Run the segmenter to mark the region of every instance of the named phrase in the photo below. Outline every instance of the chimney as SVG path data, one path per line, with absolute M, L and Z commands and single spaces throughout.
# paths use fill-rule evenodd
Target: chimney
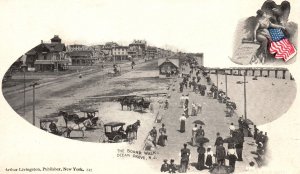
M 43 40 L 41 40 L 42 45 L 43 44 Z

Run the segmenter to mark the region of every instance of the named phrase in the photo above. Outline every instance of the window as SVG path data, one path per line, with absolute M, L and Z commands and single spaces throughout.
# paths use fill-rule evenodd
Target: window
M 109 133 L 113 132 L 111 130 L 111 127 L 110 126 L 106 126 L 105 128 L 105 132 Z

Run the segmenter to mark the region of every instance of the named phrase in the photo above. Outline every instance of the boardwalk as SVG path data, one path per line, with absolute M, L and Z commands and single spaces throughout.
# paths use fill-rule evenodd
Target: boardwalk
M 179 133 L 179 118 L 183 112 L 183 109 L 179 107 L 179 99 L 182 94 L 178 92 L 179 90 L 179 82 L 182 79 L 177 79 L 175 91 L 170 91 L 171 97 L 169 100 L 171 104 L 168 110 L 166 111 L 162 121 L 162 123 L 165 123 L 168 134 L 168 141 L 167 146 L 163 147 L 158 147 L 159 156 L 158 160 L 153 166 L 158 170 L 163 159 L 175 159 L 175 163 L 178 164 L 180 163 L 180 158 L 179 154 L 180 150 L 183 146 L 183 143 L 187 143 L 190 142 L 192 134 L 192 129 L 194 126 L 193 121 L 199 119 L 203 121 L 206 125 L 202 126 L 205 131 L 205 137 L 209 138 L 210 142 L 206 143 L 205 146 L 211 145 L 213 148 L 212 150 L 215 152 L 215 148 L 213 146 L 216 138 L 216 133 L 220 132 L 222 137 L 225 138 L 229 136 L 229 125 L 232 121 L 237 127 L 238 116 L 236 115 L 232 117 L 225 117 L 225 104 L 221 104 L 215 99 L 209 98 L 206 96 L 202 96 L 199 94 L 195 94 L 192 89 L 188 89 L 184 88 L 183 94 L 189 93 L 190 102 L 189 103 L 189 114 L 191 111 L 191 106 L 192 102 L 199 103 L 203 106 L 202 114 L 195 116 L 190 116 L 186 121 L 186 133 Z M 244 160 L 243 162 L 237 162 L 236 167 L 236 172 L 240 172 L 244 171 L 249 162 L 254 160 L 255 155 L 251 154 L 251 151 L 255 151 L 256 146 L 252 146 L 254 142 L 252 138 L 245 137 L 244 152 L 243 156 Z M 198 158 L 197 147 L 193 147 L 188 145 L 191 151 L 190 163 L 196 163 Z M 197 171 L 196 167 L 190 166 L 189 172 Z M 207 83 L 203 80 L 201 80 L 202 85 Z M 160 127 L 161 124 L 157 123 L 156 127 Z M 227 148 L 227 144 L 224 144 L 224 147 Z M 208 172 L 208 169 L 202 172 Z M 226 165 L 228 165 L 228 161 L 226 161 Z

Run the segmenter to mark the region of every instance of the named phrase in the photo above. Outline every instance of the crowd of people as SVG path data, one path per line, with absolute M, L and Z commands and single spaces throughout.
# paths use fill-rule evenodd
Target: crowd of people
M 256 168 L 256 166 L 260 167 L 260 161 L 264 161 L 268 139 L 267 134 L 257 129 L 255 125 L 253 131 L 251 130 L 249 120 L 242 117 L 239 117 L 238 124 L 230 123 L 228 126 L 228 134 L 222 131 L 223 137 L 218 131 L 213 147 L 207 143 L 211 141 L 205 137 L 205 132 L 201 124 L 195 124 L 191 131 L 192 134 L 190 142 L 183 144 L 183 147 L 180 151 L 180 160 L 176 166 L 174 159 L 171 159 L 169 164 L 168 160 L 164 160 L 161 168 L 161 172 L 177 173 L 175 172 L 183 173 L 187 172 L 192 165 L 198 170 L 202 170 L 207 169 L 212 171 L 217 167 L 223 167 L 229 173 L 234 173 L 237 162 L 244 161 L 243 156 L 245 137 L 253 137 L 257 146 L 256 154 L 257 152 L 258 157 L 255 162 L 250 160 L 249 166 L 246 167 L 246 170 L 252 170 Z M 231 99 L 221 90 L 217 88 L 217 86 L 212 83 L 208 74 L 204 71 L 195 68 L 191 68 L 190 73 L 181 75 L 182 80 L 179 84 L 179 92 L 186 94 L 182 94 L 179 100 L 179 107 L 183 109 L 183 112 L 180 117 L 179 132 L 182 133 L 186 132 L 186 121 L 192 116 L 198 116 L 202 114 L 202 104 L 190 100 L 189 92 L 193 92 L 197 95 L 205 96 L 205 94 L 209 97 L 216 99 L 221 103 L 227 103 L 226 107 L 232 113 L 236 108 L 236 104 L 228 99 Z M 158 132 L 155 127 L 151 130 L 149 134 L 154 145 L 166 146 L 167 137 L 166 130 L 163 123 Z M 191 162 L 191 150 L 188 148 L 193 148 L 196 147 L 198 157 L 196 162 Z M 205 78 L 207 84 L 202 84 L 201 78 Z M 210 85 L 211 86 L 208 92 L 206 93 L 206 85 Z M 167 101 L 167 105 L 169 108 L 169 104 Z M 191 109 L 189 113 L 189 105 Z M 160 138 L 157 139 L 159 133 Z

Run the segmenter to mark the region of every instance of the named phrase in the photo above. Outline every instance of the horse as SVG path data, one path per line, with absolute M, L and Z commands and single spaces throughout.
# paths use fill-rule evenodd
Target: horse
M 143 98 L 140 100 L 135 100 L 134 104 L 133 102 L 134 109 L 141 108 L 142 112 L 143 110 L 144 109 L 149 108 L 150 102 L 149 101 L 145 101 Z
M 82 133 L 82 137 L 84 137 L 84 131 L 86 130 L 85 121 L 83 122 L 77 123 L 73 122 L 76 124 L 70 125 L 68 126 L 66 132 L 66 137 L 69 138 L 70 138 L 70 133 L 73 131 L 81 131 Z
M 125 97 L 121 99 L 119 99 L 122 109 L 123 111 L 123 106 L 126 105 L 127 107 L 127 111 L 129 107 L 130 111 L 131 111 L 131 106 L 133 103 L 132 99 L 128 98 L 129 97 Z
M 129 141 L 133 139 L 136 139 L 137 141 L 137 135 L 138 129 L 140 126 L 140 120 L 137 120 L 136 122 L 132 124 L 127 126 L 125 131 L 128 139 Z
M 70 114 L 69 113 L 64 111 L 60 111 L 58 114 L 58 116 L 63 116 L 64 119 L 66 124 L 66 127 L 68 127 L 68 121 L 72 121 L 76 124 L 78 125 L 78 124 L 82 123 L 87 119 L 89 119 L 84 117 L 79 117 L 78 115 L 74 113 Z

